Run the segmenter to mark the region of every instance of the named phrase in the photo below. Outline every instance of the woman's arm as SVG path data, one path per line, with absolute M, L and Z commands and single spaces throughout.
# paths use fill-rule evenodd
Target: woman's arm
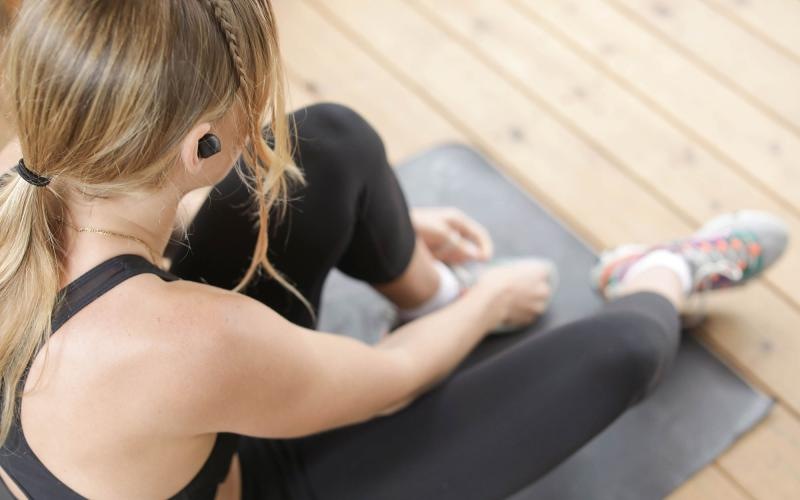
M 174 410 L 181 414 L 171 416 L 198 433 L 226 431 L 261 437 L 297 437 L 368 420 L 401 402 L 414 398 L 436 384 L 458 364 L 499 320 L 493 289 L 476 286 L 460 299 L 432 314 L 403 326 L 374 346 L 349 337 L 302 328 L 289 322 L 263 304 L 244 295 L 223 291 L 189 301 L 197 322 L 216 326 L 197 333 L 197 341 L 191 347 L 191 357 L 173 367 L 180 378 L 191 382 Z

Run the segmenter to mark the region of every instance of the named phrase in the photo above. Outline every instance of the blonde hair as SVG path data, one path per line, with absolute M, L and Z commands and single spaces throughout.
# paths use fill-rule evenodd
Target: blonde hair
M 253 194 L 252 216 L 260 227 L 251 265 L 233 291 L 240 291 L 263 269 L 296 295 L 314 315 L 310 304 L 267 260 L 270 207 L 280 203 L 284 216 L 289 185 L 293 180 L 305 184 L 302 172 L 292 161 L 290 129 L 284 110 L 284 81 L 275 22 L 270 0 L 183 0 L 159 1 L 25 0 L 6 38 L 0 68 L 4 68 L 4 91 L 26 164 L 34 172 L 53 179 L 47 187 L 35 187 L 13 174 L 0 187 L 0 389 L 0 443 L 5 441 L 21 396 L 20 382 L 26 368 L 50 337 L 52 312 L 59 304 L 59 288 L 65 258 L 60 221 L 66 214 L 64 199 L 68 189 L 99 197 L 162 188 L 170 170 L 179 160 L 179 144 L 196 123 L 217 121 L 235 105 L 244 111 L 247 144 L 243 151 L 244 167 L 235 169 Z M 261 126 L 269 121 L 272 147 L 265 142 Z

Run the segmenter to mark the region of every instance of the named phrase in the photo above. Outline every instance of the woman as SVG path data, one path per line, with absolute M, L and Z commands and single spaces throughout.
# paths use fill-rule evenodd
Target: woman
M 23 159 L 4 178 L 0 192 L 0 363 L 3 393 L 0 427 L 2 478 L 17 498 L 315 498 L 319 499 L 502 498 L 532 482 L 570 455 L 651 390 L 669 366 L 679 342 L 679 312 L 686 298 L 697 292 L 744 283 L 775 261 L 786 244 L 785 228 L 770 215 L 748 212 L 721 217 L 687 239 L 653 246 L 625 247 L 604 255 L 593 273 L 596 290 L 610 299 L 598 314 L 520 340 L 512 347 L 465 370 L 457 367 L 488 333 L 529 324 L 543 311 L 551 294 L 549 269 L 534 260 L 486 267 L 470 285 L 459 281 L 450 266 L 469 260 L 489 261 L 493 250 L 485 229 L 453 209 L 422 209 L 410 213 L 376 131 L 351 109 L 324 103 L 284 116 L 281 66 L 272 11 L 268 0 L 178 0 L 167 2 L 29 0 L 25 4 L 5 45 L 6 89 Z M 333 267 L 368 283 L 394 303 L 404 324 L 373 346 L 345 337 L 313 330 L 323 281 Z M 203 186 L 215 186 L 182 238 L 171 238 L 182 197 Z M 445 235 L 455 231 L 467 242 L 447 245 Z

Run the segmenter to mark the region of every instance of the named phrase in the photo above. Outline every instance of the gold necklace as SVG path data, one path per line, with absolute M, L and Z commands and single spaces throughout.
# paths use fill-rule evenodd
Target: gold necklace
M 140 238 L 130 235 L 103 229 L 90 227 L 77 227 L 66 221 L 62 218 L 58 217 L 57 220 L 63 223 L 79 232 L 85 232 L 96 233 L 111 236 L 116 236 L 135 241 L 145 246 L 150 255 L 152 263 L 160 268 L 163 259 L 157 256 L 157 252 L 154 252 L 150 245 Z

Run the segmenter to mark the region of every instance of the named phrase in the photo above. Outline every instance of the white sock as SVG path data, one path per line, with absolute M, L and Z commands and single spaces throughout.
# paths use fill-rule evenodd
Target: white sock
M 440 280 L 439 287 L 436 293 L 428 300 L 415 308 L 407 309 L 398 309 L 398 318 L 403 321 L 409 321 L 415 319 L 432 312 L 450 303 L 458 297 L 461 289 L 461 285 L 452 270 L 446 265 L 440 261 L 436 260 L 434 266 L 439 274 Z
M 672 270 L 678 275 L 685 295 L 690 293 L 692 285 L 691 272 L 688 263 L 685 258 L 678 254 L 664 249 L 660 249 L 651 252 L 634 263 L 624 276 L 623 281 L 627 281 L 643 271 L 659 266 L 668 268 Z

